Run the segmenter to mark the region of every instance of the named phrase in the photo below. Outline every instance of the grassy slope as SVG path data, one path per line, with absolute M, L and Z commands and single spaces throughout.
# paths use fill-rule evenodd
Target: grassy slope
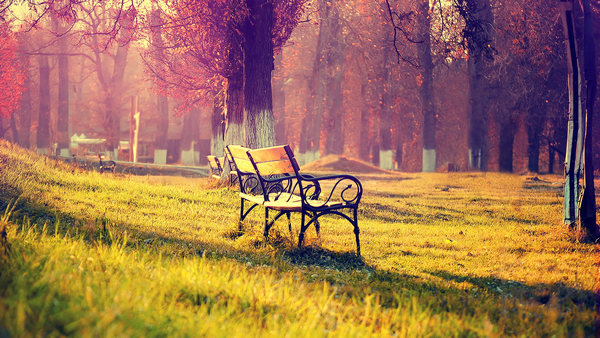
M 234 190 L 212 186 L 203 179 L 129 177 L 73 172 L 71 167 L 0 143 L 0 208 L 19 197 L 16 209 L 1 222 L 8 225 L 11 253 L 0 265 L 0 336 L 8 332 L 11 336 L 64 335 L 87 336 L 387 336 L 589 336 L 593 334 L 593 281 L 594 246 L 571 241 L 561 225 L 561 191 L 558 176 L 543 176 L 547 182 L 527 181 L 524 176 L 493 174 L 406 174 L 386 180 L 363 178 L 365 189 L 360 216 L 363 259 L 353 257 L 354 243 L 350 225 L 335 218 L 323 219 L 321 239 L 309 230 L 309 249 L 297 250 L 283 220 L 273 230 L 274 238 L 268 243 L 261 238 L 261 210 L 254 212 L 243 233 L 237 233 L 238 200 Z

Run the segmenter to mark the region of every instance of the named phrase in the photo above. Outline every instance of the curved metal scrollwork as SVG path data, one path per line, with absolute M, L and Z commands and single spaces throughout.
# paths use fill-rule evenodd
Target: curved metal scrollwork
M 306 185 L 303 189 L 304 195 L 310 200 L 318 200 L 321 194 L 321 188 L 318 182 L 317 182 Z
M 362 195 L 362 186 L 356 178 L 349 176 L 325 176 L 327 177 L 322 177 L 311 179 L 310 184 L 304 187 L 303 188 L 305 196 L 309 196 L 309 192 L 314 196 L 315 192 L 311 191 L 315 187 L 311 185 L 320 181 L 337 179 L 330 191 L 325 196 L 321 196 L 316 203 L 311 203 L 307 201 L 309 206 L 314 209 L 323 209 L 334 204 L 353 205 L 358 204 Z M 317 200 L 317 198 L 313 198 L 312 200 Z
M 245 175 L 241 178 L 241 185 L 243 188 L 243 192 L 250 194 L 256 195 L 262 193 L 262 191 L 259 180 L 256 176 L 250 175 Z

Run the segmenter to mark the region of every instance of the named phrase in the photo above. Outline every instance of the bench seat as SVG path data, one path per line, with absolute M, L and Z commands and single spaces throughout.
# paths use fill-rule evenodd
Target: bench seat
M 279 205 L 283 205 L 287 204 L 295 206 L 297 203 L 300 207 L 301 205 L 301 197 L 293 194 L 285 193 L 278 194 L 274 193 L 270 194 L 269 200 L 265 202 L 265 199 L 263 195 L 252 195 L 244 193 L 239 193 L 239 196 L 242 198 L 257 204 L 268 206 Z

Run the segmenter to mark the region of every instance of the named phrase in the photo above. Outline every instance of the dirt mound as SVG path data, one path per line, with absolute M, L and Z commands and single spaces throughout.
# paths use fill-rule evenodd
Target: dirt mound
M 317 160 L 301 166 L 301 170 L 309 172 L 321 171 L 344 172 L 349 172 L 369 174 L 388 174 L 393 172 L 385 170 L 359 160 L 348 158 L 344 156 L 334 155 L 329 155 Z

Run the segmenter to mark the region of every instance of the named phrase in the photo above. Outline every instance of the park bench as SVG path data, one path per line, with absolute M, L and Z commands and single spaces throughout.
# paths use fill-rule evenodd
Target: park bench
M 237 172 L 233 163 L 231 160 L 227 160 L 227 156 L 218 158 L 220 157 L 209 155 L 207 158 L 211 172 L 211 177 L 217 180 L 221 178 L 223 171 L 224 166 L 222 165 L 226 162 L 228 163 L 230 171 L 229 172 L 229 176 L 231 183 L 235 183 L 237 179 Z
M 363 190 L 361 183 L 355 176 L 342 174 L 318 177 L 302 174 L 292 151 L 288 145 L 251 150 L 246 150 L 248 160 L 254 170 L 260 187 L 254 189 L 262 191 L 262 198 L 255 201 L 256 205 L 261 204 L 265 207 L 265 227 L 264 234 L 268 237 L 268 231 L 275 221 L 285 213 L 288 218 L 288 225 L 291 212 L 299 212 L 301 216 L 301 225 L 298 240 L 298 247 L 302 246 L 306 230 L 313 224 L 318 235 L 320 226 L 318 219 L 322 216 L 330 214 L 341 216 L 350 222 L 354 229 L 358 256 L 360 256 L 360 245 L 357 213 Z M 279 211 L 278 215 L 272 220 L 268 219 L 269 210 Z M 244 169 L 250 174 L 251 170 L 247 165 L 247 161 L 243 161 Z M 322 183 L 328 186 L 328 192 L 324 193 L 322 189 Z
M 264 198 L 258 178 L 254 169 L 248 157 L 247 151 L 251 149 L 235 145 L 230 145 L 225 148 L 226 153 L 232 163 L 235 170 L 240 191 L 239 193 L 240 199 L 240 222 L 244 220 L 251 211 L 256 207 L 264 203 Z
M 219 158 L 215 156 L 209 155 L 210 156 L 206 156 L 210 167 L 211 173 L 211 177 L 216 179 L 220 179 L 223 171 L 221 164 L 223 160 L 223 158 Z

